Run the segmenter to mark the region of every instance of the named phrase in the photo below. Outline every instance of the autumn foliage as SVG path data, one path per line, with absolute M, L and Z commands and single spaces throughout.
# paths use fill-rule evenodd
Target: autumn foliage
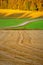
M 43 0 L 0 0 L 0 9 L 13 9 L 26 10 L 31 10 L 31 11 L 35 10 L 39 11 L 37 10 L 42 11 L 43 9 Z

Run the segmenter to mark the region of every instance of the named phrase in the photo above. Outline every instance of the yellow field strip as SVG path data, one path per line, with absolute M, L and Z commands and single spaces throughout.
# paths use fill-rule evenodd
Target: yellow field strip
M 19 14 L 23 13 L 24 14 L 19 17 L 18 18 L 28 17 L 35 18 L 43 16 L 43 11 L 28 11 L 18 10 L 6 9 L 0 9 L 0 14 L 4 14 L 4 16 L 8 16 L 13 14 L 16 15 L 14 14 Z

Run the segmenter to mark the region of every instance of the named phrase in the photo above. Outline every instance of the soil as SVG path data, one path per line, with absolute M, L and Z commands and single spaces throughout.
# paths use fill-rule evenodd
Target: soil
M 43 65 L 43 30 L 0 30 L 0 65 Z

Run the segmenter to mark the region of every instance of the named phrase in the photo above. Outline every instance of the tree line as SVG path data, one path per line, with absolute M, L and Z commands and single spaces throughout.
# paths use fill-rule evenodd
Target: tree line
M 0 0 L 0 9 L 14 9 L 27 10 L 43 10 L 43 0 Z

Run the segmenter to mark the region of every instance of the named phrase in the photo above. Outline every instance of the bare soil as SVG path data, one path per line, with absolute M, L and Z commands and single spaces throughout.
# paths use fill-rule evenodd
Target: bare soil
M 43 65 L 43 30 L 0 30 L 0 65 Z

